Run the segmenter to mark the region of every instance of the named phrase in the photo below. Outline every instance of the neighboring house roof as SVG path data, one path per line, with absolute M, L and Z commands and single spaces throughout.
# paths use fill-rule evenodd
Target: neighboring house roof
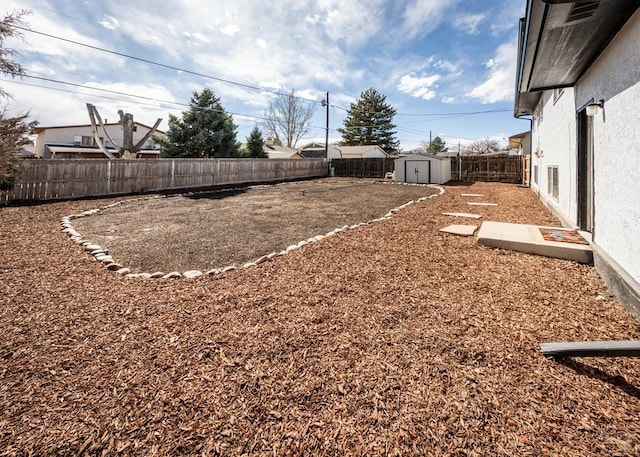
M 22 158 L 35 158 L 37 157 L 35 153 L 25 148 L 21 148 L 23 149 L 18 150 L 17 155 Z
M 380 146 L 374 145 L 367 145 L 365 146 L 338 146 L 335 148 L 341 152 L 342 158 L 359 158 L 364 157 L 365 154 L 373 152 L 379 153 L 385 156 L 389 156 Z
M 46 145 L 46 147 L 54 156 L 58 155 L 67 156 L 72 156 L 90 158 L 108 158 L 99 148 L 91 147 L 75 147 L 64 145 Z M 160 150 L 140 150 L 136 155 L 143 156 L 160 157 Z M 114 155 L 119 155 L 116 149 L 108 148 Z
M 264 143 L 264 149 L 267 153 L 270 159 L 303 158 L 296 149 L 284 146 L 280 146 Z
M 416 153 L 414 154 L 404 155 L 395 160 L 398 161 L 405 161 L 409 160 L 414 161 L 416 160 L 421 161 L 440 160 L 438 161 L 450 160 L 450 156 L 438 156 L 431 154 L 424 154 Z
M 324 143 L 310 142 L 312 143 L 309 143 L 300 148 L 301 150 L 310 149 L 323 149 L 324 151 L 325 145 Z
M 304 149 L 299 151 L 299 153 L 302 157 L 307 158 L 324 158 L 326 157 L 324 148 L 320 149 L 322 150 L 314 149 Z
M 640 0 L 605 0 L 588 2 L 571 0 L 527 0 L 526 17 L 520 20 L 519 44 L 516 81 L 516 93 L 514 111 L 516 117 L 533 114 L 543 90 L 573 86 L 586 71 L 627 21 L 640 6 Z
M 509 147 L 513 149 L 517 149 L 527 138 L 531 136 L 531 131 L 527 131 L 517 134 L 513 135 L 509 137 Z
M 45 130 L 56 129 L 67 129 L 71 128 L 75 129 L 80 128 L 92 128 L 91 124 L 79 124 L 75 125 L 65 125 L 36 127 L 32 129 L 31 134 L 38 134 Z M 142 123 L 135 121 L 133 123 L 137 126 L 143 127 L 150 130 L 153 127 Z M 123 124 L 117 123 L 105 123 L 104 126 L 119 126 Z M 156 129 L 156 133 L 166 134 L 166 132 Z
M 267 151 L 268 153 L 269 159 L 299 159 L 304 158 L 296 151 L 295 150 L 292 154 L 290 151 Z
M 108 158 L 99 148 L 91 148 L 75 147 L 60 145 L 61 146 L 46 145 L 46 147 L 51 153 L 53 158 L 60 155 L 67 156 L 72 156 L 92 158 Z M 113 153 L 117 152 L 112 149 L 109 150 Z

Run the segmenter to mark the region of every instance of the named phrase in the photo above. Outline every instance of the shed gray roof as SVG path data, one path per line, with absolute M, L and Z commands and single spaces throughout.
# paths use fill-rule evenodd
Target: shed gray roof
M 437 160 L 441 161 L 446 160 L 450 160 L 450 157 L 430 155 L 428 154 L 412 154 L 404 156 L 403 156 L 397 159 L 397 161 L 408 160 Z

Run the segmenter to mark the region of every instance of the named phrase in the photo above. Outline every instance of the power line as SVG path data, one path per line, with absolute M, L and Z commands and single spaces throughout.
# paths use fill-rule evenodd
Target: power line
M 269 93 L 280 96 L 292 96 L 289 94 L 274 90 L 263 88 L 218 77 L 174 66 L 127 54 L 88 44 L 39 31 L 25 27 L 15 26 L 15 28 L 73 44 L 145 63 L 163 68 L 185 73 L 241 87 L 261 92 Z M 436 116 L 443 116 L 442 119 L 446 119 L 452 117 L 503 112 L 511 112 L 512 108 L 480 111 L 451 113 L 396 113 L 395 116 L 415 116 L 419 117 Z M 322 104 L 322 101 L 293 95 L 293 98 L 312 103 Z M 336 108 L 348 112 L 352 110 L 336 105 L 330 105 L 330 107 Z M 365 113 L 377 114 L 378 110 Z
M 22 77 L 56 83 L 63 84 L 76 87 L 105 92 L 132 97 L 149 100 L 162 103 L 166 103 L 184 106 L 189 106 L 188 104 L 184 103 L 166 100 L 162 100 L 144 96 L 140 95 L 136 95 L 119 91 L 101 88 L 65 81 L 42 77 L 29 74 L 23 74 Z M 45 86 L 39 86 L 42 87 L 47 87 Z
M 280 96 L 290 96 L 290 94 L 285 93 L 274 90 L 262 88 L 255 86 L 226 79 L 174 66 L 131 55 L 84 43 L 35 30 L 26 27 L 14 26 L 17 29 L 48 37 L 76 45 L 85 47 L 118 56 L 138 61 L 163 68 L 185 73 L 230 84 L 257 91 L 271 93 Z M 321 104 L 321 101 L 306 98 L 293 95 L 294 98 L 312 103 L 316 103 Z
M 139 106 L 149 106 L 158 108 L 157 103 L 162 103 L 203 110 L 206 108 L 193 107 L 189 104 L 175 101 L 164 100 L 118 91 L 85 85 L 26 74 L 22 76 L 27 78 L 62 84 L 85 89 L 147 100 L 156 104 L 136 102 Z M 133 101 L 97 94 L 80 92 L 72 90 L 29 83 L 3 78 L 2 80 L 9 83 L 39 88 L 61 92 L 83 95 L 109 100 L 131 103 Z M 414 130 L 396 126 L 396 130 L 400 133 L 423 136 L 426 135 L 426 131 Z M 265 120 L 267 118 L 248 114 L 229 112 L 225 111 L 225 113 L 259 121 Z M 473 142 L 474 139 L 442 134 L 437 135 L 441 137 L 468 140 Z M 327 127 L 313 125 L 309 127 L 319 132 L 324 132 Z M 338 129 L 330 126 L 329 131 L 336 133 Z M 405 138 L 398 138 L 399 141 L 409 141 Z M 363 129 L 369 126 L 362 126 Z
M 196 107 L 186 103 L 156 99 L 149 97 L 122 92 L 88 86 L 75 83 L 67 82 L 29 75 L 21 75 L 24 77 L 73 86 L 96 91 L 100 91 L 134 98 L 138 98 L 151 101 L 158 103 L 163 103 L 177 105 L 195 109 L 208 110 L 211 109 Z M 103 99 L 131 103 L 131 100 L 128 100 L 96 94 L 85 93 L 59 88 L 40 85 L 5 79 L 3 79 L 5 82 L 56 91 L 96 97 Z M 227 111 L 223 109 L 214 109 L 214 111 L 223 112 L 227 114 L 263 121 L 267 118 L 258 116 Z M 157 104 L 134 102 L 139 105 L 146 106 L 152 106 L 158 108 Z
M 512 108 L 500 108 L 502 109 L 489 110 L 468 112 L 448 113 L 399 113 L 395 115 L 400 116 L 418 116 L 422 117 L 431 116 L 463 116 L 470 115 L 483 114 L 503 112 L 512 111 Z
M 30 75 L 21 75 L 24 77 L 73 86 L 96 91 L 100 91 L 128 97 L 137 98 L 159 103 L 173 104 L 198 110 L 212 110 L 239 117 L 246 118 L 256 121 L 264 121 L 268 119 L 263 117 L 247 114 L 226 111 L 225 109 L 219 109 L 203 108 L 180 102 L 156 99 L 149 97 L 105 89 L 68 82 Z M 130 103 L 133 101 L 103 95 L 79 92 L 65 89 L 34 84 L 2 78 L 5 82 L 32 87 L 36 87 L 56 91 L 96 97 L 103 99 Z M 138 105 L 143 106 L 150 106 L 160 108 L 157 104 L 134 102 Z M 318 130 L 325 130 L 324 126 L 317 126 L 313 125 L 309 127 Z M 330 127 L 330 131 L 338 131 Z
M 316 100 L 281 92 L 276 90 L 268 89 L 234 81 L 182 68 L 127 54 L 65 38 L 25 27 L 15 26 L 18 29 L 84 47 L 130 59 L 164 68 L 229 84 L 261 92 L 265 92 L 280 96 L 290 97 L 307 102 L 321 104 L 322 100 Z M 510 108 L 492 110 L 464 112 L 456 113 L 396 113 L 395 116 L 414 116 L 418 117 L 439 116 L 444 116 L 439 119 L 430 119 L 435 120 L 446 119 L 461 116 L 469 116 L 479 114 L 497 113 L 511 111 Z M 337 105 L 329 105 L 332 107 L 348 112 L 353 111 Z M 366 113 L 377 114 L 377 110 Z

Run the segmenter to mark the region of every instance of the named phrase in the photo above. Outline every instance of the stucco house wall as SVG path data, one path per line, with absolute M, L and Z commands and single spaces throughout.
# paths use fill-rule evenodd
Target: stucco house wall
M 532 125 L 532 133 L 531 186 L 551 209 L 561 218 L 566 225 L 574 225 L 577 216 L 576 195 L 576 116 L 574 90 L 570 88 L 566 88 L 561 91 L 544 91 L 533 118 Z M 549 167 L 558 167 L 558 195 L 556 199 L 549 190 Z
M 604 100 L 604 107 L 592 118 L 593 144 L 593 196 L 594 218 L 592 234 L 594 243 L 605 252 L 636 281 L 640 282 L 640 165 L 640 47 L 637 40 L 640 35 L 640 13 L 636 13 L 616 35 L 609 45 L 572 88 L 564 88 L 558 99 L 558 89 L 545 91 L 535 112 L 532 124 L 532 174 L 531 185 L 541 198 L 566 225 L 577 225 L 577 112 L 587 104 Z M 558 166 L 559 190 L 557 199 L 550 194 L 548 184 L 548 167 Z M 538 174 L 537 182 L 534 174 L 536 165 Z
M 638 43 L 640 35 L 640 12 L 636 12 L 576 85 L 576 107 L 580 108 L 591 101 L 604 100 L 604 108 L 592 118 L 594 143 L 594 242 L 602 248 L 637 281 L 640 282 L 640 72 L 640 47 Z

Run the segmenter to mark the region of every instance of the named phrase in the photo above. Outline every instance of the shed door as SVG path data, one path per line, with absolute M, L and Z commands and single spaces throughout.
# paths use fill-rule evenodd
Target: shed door
M 431 167 L 430 169 L 431 162 L 427 160 L 422 161 L 405 161 L 405 181 L 409 183 L 417 183 L 426 184 L 430 183 L 431 173 Z

